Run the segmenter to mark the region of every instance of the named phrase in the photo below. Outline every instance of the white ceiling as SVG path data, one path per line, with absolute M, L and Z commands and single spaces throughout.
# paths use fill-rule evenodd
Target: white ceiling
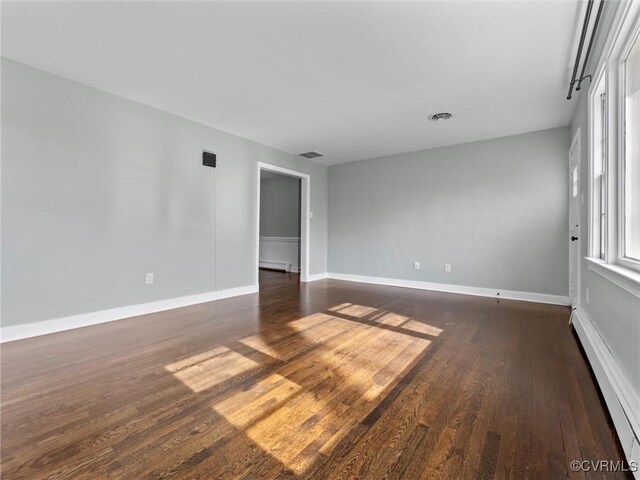
M 18 61 L 165 110 L 294 154 L 316 149 L 327 156 L 316 161 L 331 164 L 568 125 L 574 104 L 565 100 L 578 7 L 578 0 L 537 2 L 79 2 L 2 2 L 2 54 Z M 454 112 L 454 119 L 443 123 L 430 122 L 427 115 L 442 110 Z

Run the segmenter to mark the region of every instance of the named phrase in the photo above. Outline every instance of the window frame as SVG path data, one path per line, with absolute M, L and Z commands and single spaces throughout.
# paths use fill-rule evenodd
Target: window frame
M 640 260 L 636 260 L 625 256 L 625 229 L 626 225 L 625 218 L 625 168 L 626 154 L 625 131 L 626 110 L 625 81 L 625 64 L 628 57 L 635 42 L 640 36 L 640 15 L 637 15 L 635 19 L 630 22 L 631 24 L 625 39 L 621 46 L 620 53 L 616 62 L 618 81 L 617 96 L 616 94 L 618 117 L 617 133 L 618 149 L 618 191 L 619 195 L 618 204 L 618 231 L 617 260 L 620 265 L 629 268 L 633 270 L 640 271 Z
M 603 260 L 606 260 L 607 230 L 606 226 L 608 221 L 607 208 L 607 167 L 607 144 L 608 140 L 606 132 L 608 122 L 606 117 L 607 113 L 606 106 L 607 98 L 606 91 L 601 92 L 599 104 L 601 111 L 599 116 L 602 123 L 599 128 L 601 137 L 600 142 L 600 151 L 599 160 L 601 172 L 598 180 L 599 186 L 599 196 L 598 200 L 599 208 L 599 215 L 597 219 L 599 232 L 598 233 L 599 248 L 596 255 Z
M 603 64 L 599 71 L 595 74 L 588 93 L 588 133 L 589 143 L 588 150 L 589 154 L 588 173 L 589 202 L 588 207 L 588 257 L 605 262 L 610 258 L 606 248 L 608 235 L 607 228 L 609 218 L 607 193 L 609 192 L 608 183 L 608 138 L 602 143 L 602 138 L 608 133 L 607 126 L 608 122 L 606 104 L 609 100 L 607 93 L 607 78 L 605 69 Z M 596 171 L 600 172 L 605 181 L 596 177 Z M 605 105 L 602 104 L 601 95 L 605 94 Z M 605 217 L 604 225 L 601 224 L 601 217 L 603 213 Z M 596 164 L 604 164 L 601 168 Z
M 620 3 L 615 15 L 611 32 L 605 41 L 604 47 L 594 70 L 593 80 L 588 90 L 587 108 L 588 112 L 588 170 L 589 174 L 588 235 L 588 254 L 586 258 L 590 269 L 624 288 L 640 298 L 640 262 L 624 257 L 624 127 L 625 79 L 624 72 L 625 62 L 636 38 L 640 33 L 640 2 Z M 604 171 L 606 178 L 605 206 L 604 259 L 600 254 L 599 240 L 595 237 L 601 232 L 595 227 L 596 217 L 599 208 L 596 204 L 595 165 L 598 149 L 595 144 L 601 135 L 597 130 L 596 116 L 602 90 L 606 94 L 605 99 L 606 110 L 604 130 L 606 134 Z

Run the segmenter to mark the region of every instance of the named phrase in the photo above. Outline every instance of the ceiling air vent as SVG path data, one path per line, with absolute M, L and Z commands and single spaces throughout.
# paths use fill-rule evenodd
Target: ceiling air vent
M 316 151 L 308 151 L 310 152 L 301 153 L 298 155 L 305 158 L 312 159 L 324 156 L 325 155 L 321 153 Z
M 429 119 L 433 121 L 441 121 L 450 119 L 453 116 L 452 113 L 446 112 L 439 112 L 429 116 Z

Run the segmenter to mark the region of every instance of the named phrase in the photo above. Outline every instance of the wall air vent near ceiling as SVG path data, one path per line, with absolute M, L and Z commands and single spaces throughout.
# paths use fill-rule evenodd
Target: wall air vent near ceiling
M 325 155 L 321 153 L 316 151 L 308 151 L 310 152 L 301 153 L 298 155 L 305 158 L 312 159 L 324 156 Z

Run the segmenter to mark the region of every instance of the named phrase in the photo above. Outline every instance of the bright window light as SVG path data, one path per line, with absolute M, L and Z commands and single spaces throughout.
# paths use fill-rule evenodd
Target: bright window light
M 624 63 L 625 80 L 624 131 L 625 146 L 624 155 L 624 192 L 623 196 L 624 206 L 624 230 L 623 257 L 634 260 L 640 260 L 640 36 L 637 36 L 629 54 Z

